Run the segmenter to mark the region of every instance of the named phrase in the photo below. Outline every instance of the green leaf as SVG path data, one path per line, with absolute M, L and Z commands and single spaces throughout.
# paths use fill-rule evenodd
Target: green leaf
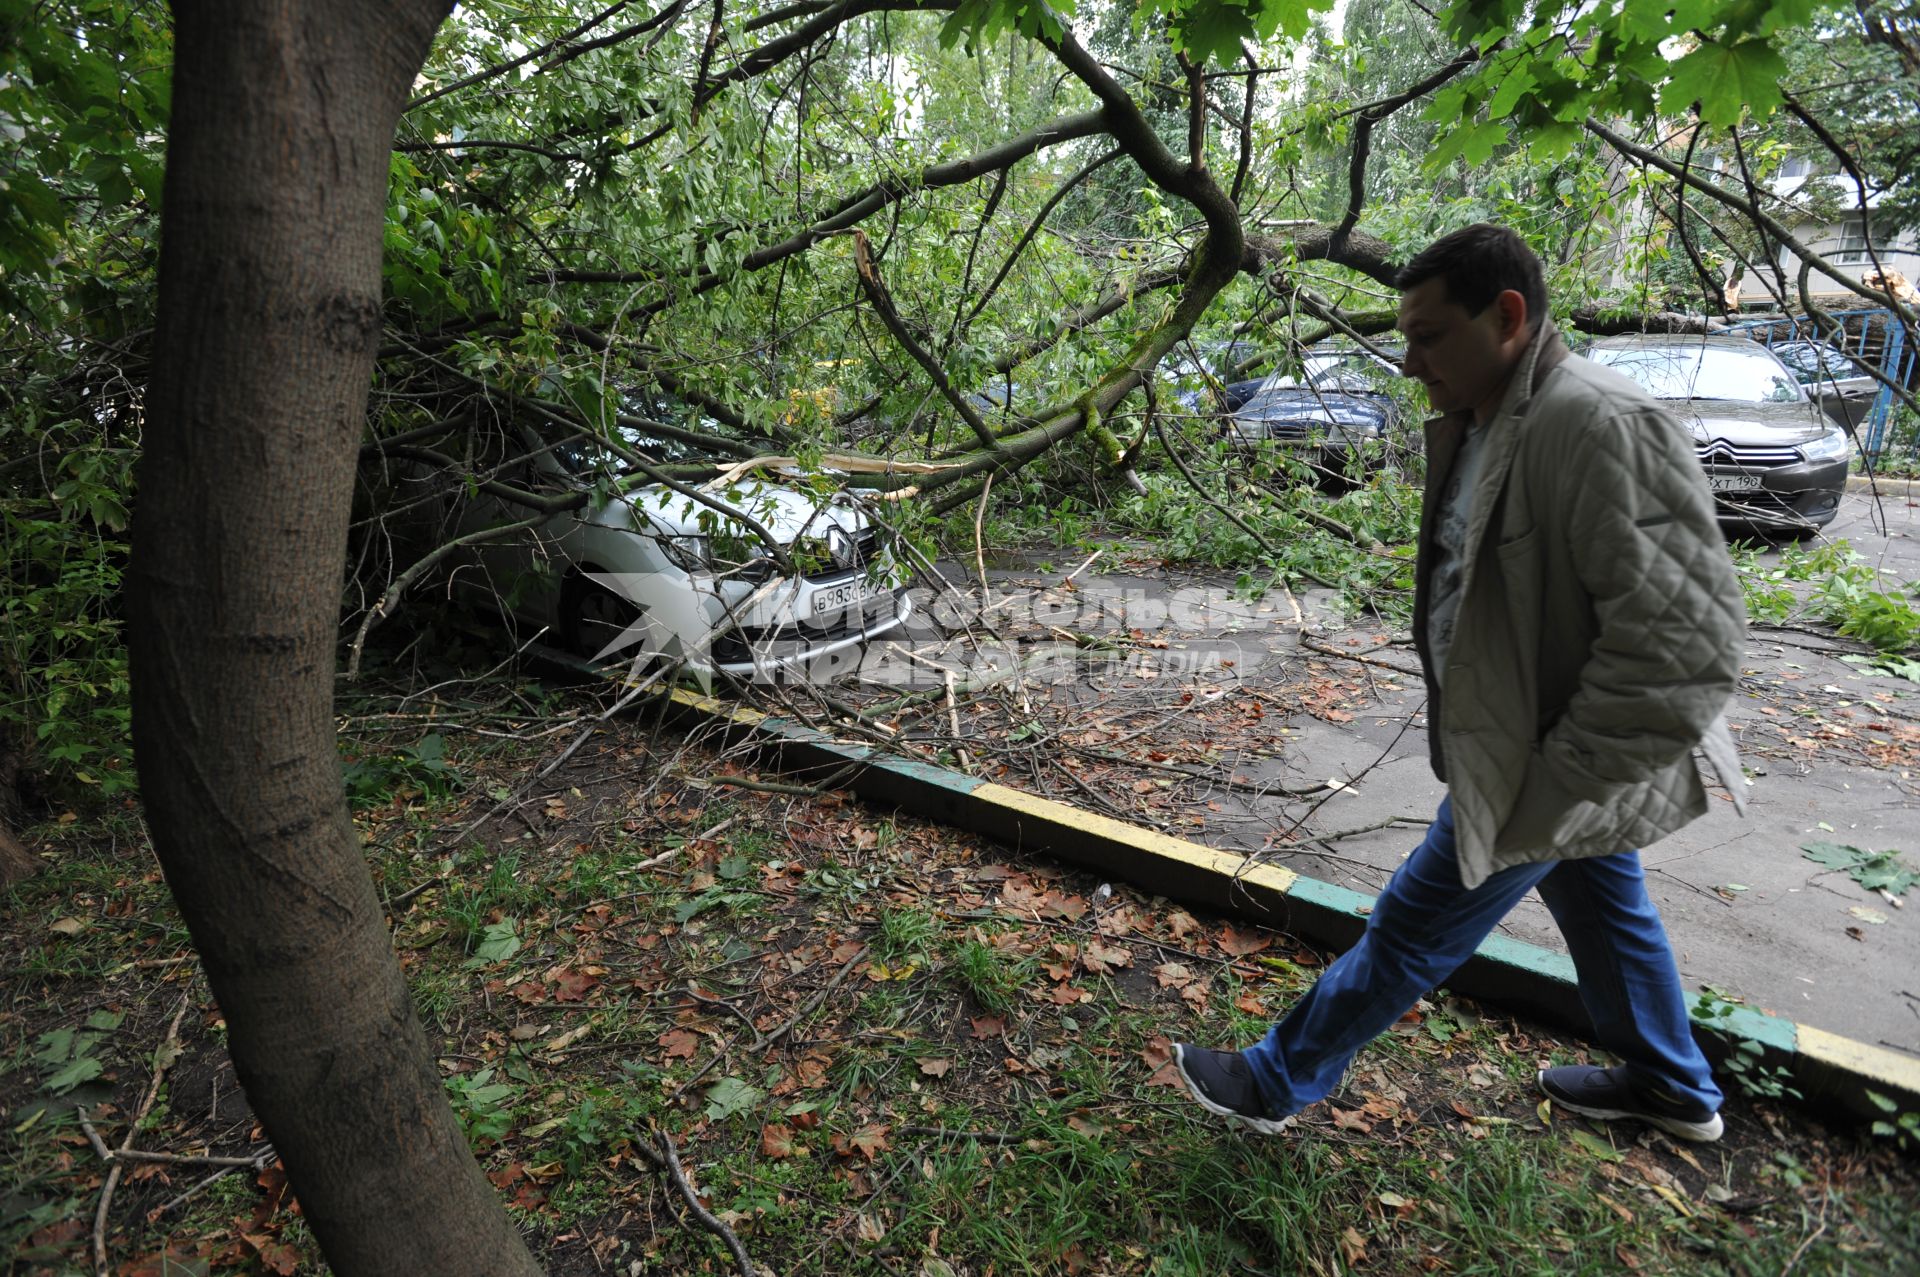
M 1898 1111 L 1898 1104 L 1890 1098 L 1868 1088 L 1865 1092 L 1868 1099 L 1883 1112 L 1894 1113 Z
M 101 1061 L 90 1056 L 83 1056 L 73 1060 L 42 1083 L 42 1088 L 57 1094 L 61 1094 L 100 1075 L 104 1067 Z
M 1197 0 L 1178 22 L 1176 33 L 1182 48 L 1195 60 L 1213 62 L 1224 65 L 1238 58 L 1242 40 L 1252 40 L 1257 34 L 1252 15 L 1247 8 L 1230 0 Z
M 103 1010 L 92 1013 L 86 1021 L 86 1027 L 99 1032 L 108 1032 L 118 1027 L 123 1019 L 122 1014 Z
M 38 1062 L 50 1066 L 66 1062 L 69 1058 L 75 1035 L 75 1031 L 71 1029 L 59 1029 L 40 1035 L 36 1042 L 43 1048 L 32 1057 Z
M 764 1093 L 739 1078 L 729 1077 L 722 1079 L 707 1091 L 706 1115 L 713 1121 L 720 1121 L 752 1107 L 760 1101 Z
M 1556 122 L 1538 127 L 1528 136 L 1528 151 L 1530 159 L 1549 162 L 1561 160 L 1571 153 L 1580 140 L 1582 129 L 1580 125 L 1573 123 Z
M 1785 28 L 1804 27 L 1811 23 L 1817 6 L 1816 0 L 1774 0 L 1762 18 L 1757 31 L 1762 35 L 1770 35 Z
M 1622 1154 L 1606 1142 L 1584 1130 L 1572 1130 L 1569 1135 L 1571 1141 L 1594 1156 L 1608 1162 L 1617 1162 L 1622 1160 Z
M 1845 869 L 1859 863 L 1869 854 L 1856 847 L 1821 841 L 1804 844 L 1802 849 L 1805 858 L 1828 868 Z
M 516 932 L 516 922 L 510 919 L 490 924 L 483 929 L 481 942 L 475 947 L 473 958 L 475 962 L 483 964 L 505 961 L 515 955 L 522 944 Z
M 1673 64 L 1669 81 L 1660 98 L 1661 109 L 1678 115 L 1697 101 L 1702 121 L 1710 125 L 1733 125 L 1741 119 L 1743 107 L 1751 109 L 1756 116 L 1767 116 L 1781 101 L 1781 80 L 1788 74 L 1785 62 L 1765 39 L 1749 39 L 1727 45 L 1708 40 Z
M 1502 118 L 1509 114 L 1520 99 L 1536 83 L 1534 75 L 1523 63 L 1513 67 L 1501 82 L 1488 106 L 1488 114 L 1494 118 Z

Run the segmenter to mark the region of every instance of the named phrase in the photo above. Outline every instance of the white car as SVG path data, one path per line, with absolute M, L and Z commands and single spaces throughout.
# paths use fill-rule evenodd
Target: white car
M 456 538 L 532 518 L 533 526 L 465 547 L 450 574 L 456 592 L 497 606 L 508 619 L 546 628 L 569 652 L 592 661 L 678 664 L 703 681 L 717 674 L 744 681 L 820 680 L 857 664 L 863 645 L 904 625 L 912 612 L 905 573 L 881 528 L 843 491 L 819 496 L 792 483 L 747 476 L 722 484 L 671 486 L 634 480 L 606 450 L 581 439 L 550 445 L 524 428 L 517 431 L 531 457 L 499 467 L 497 477 L 508 485 L 549 496 L 588 491 L 587 503 L 542 519 L 525 505 L 477 484 L 460 488 L 439 533 Z M 623 430 L 628 447 L 658 463 L 685 449 Z M 782 566 L 766 539 L 778 545 L 791 566 Z

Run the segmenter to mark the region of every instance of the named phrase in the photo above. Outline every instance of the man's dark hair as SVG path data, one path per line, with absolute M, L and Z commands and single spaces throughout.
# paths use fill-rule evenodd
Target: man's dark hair
M 1541 261 L 1517 234 L 1503 226 L 1481 223 L 1465 227 L 1434 242 L 1399 270 L 1394 283 L 1403 292 L 1435 278 L 1444 278 L 1447 299 L 1473 315 L 1479 314 L 1502 292 L 1510 289 L 1519 292 L 1526 302 L 1530 328 L 1537 330 L 1547 312 L 1547 296 Z

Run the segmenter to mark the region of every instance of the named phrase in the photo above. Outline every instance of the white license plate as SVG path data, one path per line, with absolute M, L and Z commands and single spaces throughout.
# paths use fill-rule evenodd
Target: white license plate
M 813 596 L 812 611 L 814 616 L 856 609 L 877 592 L 864 578 L 856 578 L 837 585 L 816 590 Z
M 1710 490 L 1717 492 L 1734 492 L 1757 491 L 1763 486 L 1760 476 L 1743 475 L 1708 475 Z

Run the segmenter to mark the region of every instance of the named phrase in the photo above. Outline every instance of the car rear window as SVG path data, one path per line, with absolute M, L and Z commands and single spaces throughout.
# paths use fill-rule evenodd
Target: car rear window
M 1719 346 L 1675 346 L 1649 347 L 1599 347 L 1590 352 L 1591 358 L 1628 376 L 1655 398 L 1676 400 L 1699 399 L 1744 402 L 1796 402 L 1806 398 L 1796 379 L 1771 354 L 1759 347 L 1748 350 Z

